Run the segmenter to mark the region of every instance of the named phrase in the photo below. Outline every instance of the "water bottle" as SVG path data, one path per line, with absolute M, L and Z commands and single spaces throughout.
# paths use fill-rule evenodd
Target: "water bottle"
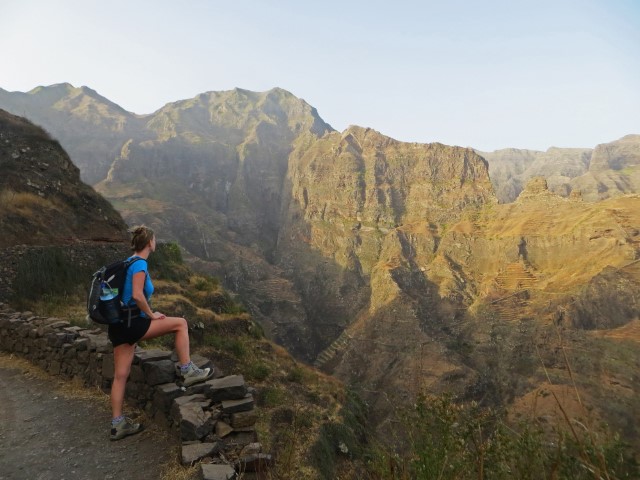
M 117 289 L 113 289 L 108 286 L 109 285 L 103 282 L 101 285 L 101 291 L 100 300 L 102 301 L 106 301 L 111 300 L 117 296 Z
M 107 283 L 102 283 L 99 307 L 101 313 L 109 323 L 115 323 L 120 321 L 120 309 L 119 300 L 117 297 L 118 289 L 113 289 Z

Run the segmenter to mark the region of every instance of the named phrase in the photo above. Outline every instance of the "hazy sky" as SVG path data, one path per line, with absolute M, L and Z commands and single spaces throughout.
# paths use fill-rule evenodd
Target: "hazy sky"
M 352 124 L 370 127 L 399 140 L 453 144 L 488 150 L 510 147 L 546 150 L 550 146 L 589 147 L 640 131 L 640 0 L 528 0 L 323 1 L 319 2 L 264 0 L 203 1 L 81 0 L 1 0 L 0 5 L 0 89 L 25 92 L 37 86 L 64 82 L 88 86 L 131 112 L 150 113 L 168 102 L 189 98 L 206 91 L 240 88 L 261 91 L 280 86 L 316 107 L 323 119 L 340 131 Z

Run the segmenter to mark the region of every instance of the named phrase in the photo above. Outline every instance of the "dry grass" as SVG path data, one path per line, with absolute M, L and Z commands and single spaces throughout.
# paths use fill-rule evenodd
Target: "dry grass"
M 177 445 L 172 450 L 169 460 L 162 465 L 160 480 L 197 480 L 199 472 L 198 464 L 190 467 L 186 467 L 181 465 L 179 460 L 181 455 L 181 446 Z
M 41 214 L 42 210 L 51 211 L 49 210 L 59 211 L 58 206 L 49 199 L 45 199 L 35 194 L 27 192 L 16 192 L 10 189 L 5 189 L 0 194 L 0 218 L 12 214 L 20 214 L 28 217 L 32 215 Z

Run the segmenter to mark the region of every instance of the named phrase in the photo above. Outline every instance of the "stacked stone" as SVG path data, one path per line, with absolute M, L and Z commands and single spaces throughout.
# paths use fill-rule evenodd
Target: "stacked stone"
M 15 312 L 0 303 L 0 349 L 18 354 L 50 373 L 72 379 L 87 385 L 98 385 L 104 388 L 111 386 L 102 375 L 104 359 L 113 350 L 105 333 L 100 328 L 88 329 L 72 326 L 69 322 L 51 317 L 38 317 L 29 312 Z
M 182 442 L 182 464 L 189 465 L 201 460 L 202 475 L 204 479 L 220 478 L 216 474 L 220 469 L 206 466 L 219 464 L 223 458 L 236 458 L 235 469 L 240 472 L 263 472 L 272 464 L 272 456 L 262 453 L 262 447 L 257 441 L 255 426 L 257 415 L 254 409 L 253 389 L 247 387 L 241 375 L 233 375 L 211 380 L 188 388 L 184 395 L 173 399 L 169 415 L 180 434 Z
M 182 443 L 182 463 L 186 465 L 202 460 L 202 477 L 206 480 L 232 478 L 229 472 L 261 472 L 272 465 L 272 456 L 263 453 L 254 428 L 257 417 L 254 407 L 253 389 L 246 386 L 242 375 L 235 375 L 217 378 L 185 388 L 181 385 L 175 355 L 168 351 L 136 349 L 126 390 L 127 400 L 142 409 L 158 423 L 179 433 Z M 54 375 L 59 375 L 86 385 L 97 385 L 106 391 L 110 388 L 113 377 L 113 348 L 102 328 L 82 328 L 56 318 L 38 317 L 29 312 L 15 312 L 0 302 L 0 349 L 20 355 Z M 192 361 L 202 368 L 213 368 L 210 359 L 192 354 Z M 226 459 L 236 459 L 232 467 Z

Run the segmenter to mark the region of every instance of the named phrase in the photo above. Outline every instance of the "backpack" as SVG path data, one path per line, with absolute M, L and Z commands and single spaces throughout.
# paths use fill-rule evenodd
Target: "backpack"
M 96 323 L 105 324 L 112 324 L 119 323 L 128 318 L 130 327 L 131 319 L 140 316 L 140 310 L 136 307 L 123 306 L 122 301 L 122 295 L 127 271 L 130 265 L 143 258 L 137 257 L 132 259 L 121 260 L 102 267 L 93 274 L 87 298 L 87 305 L 88 317 Z

